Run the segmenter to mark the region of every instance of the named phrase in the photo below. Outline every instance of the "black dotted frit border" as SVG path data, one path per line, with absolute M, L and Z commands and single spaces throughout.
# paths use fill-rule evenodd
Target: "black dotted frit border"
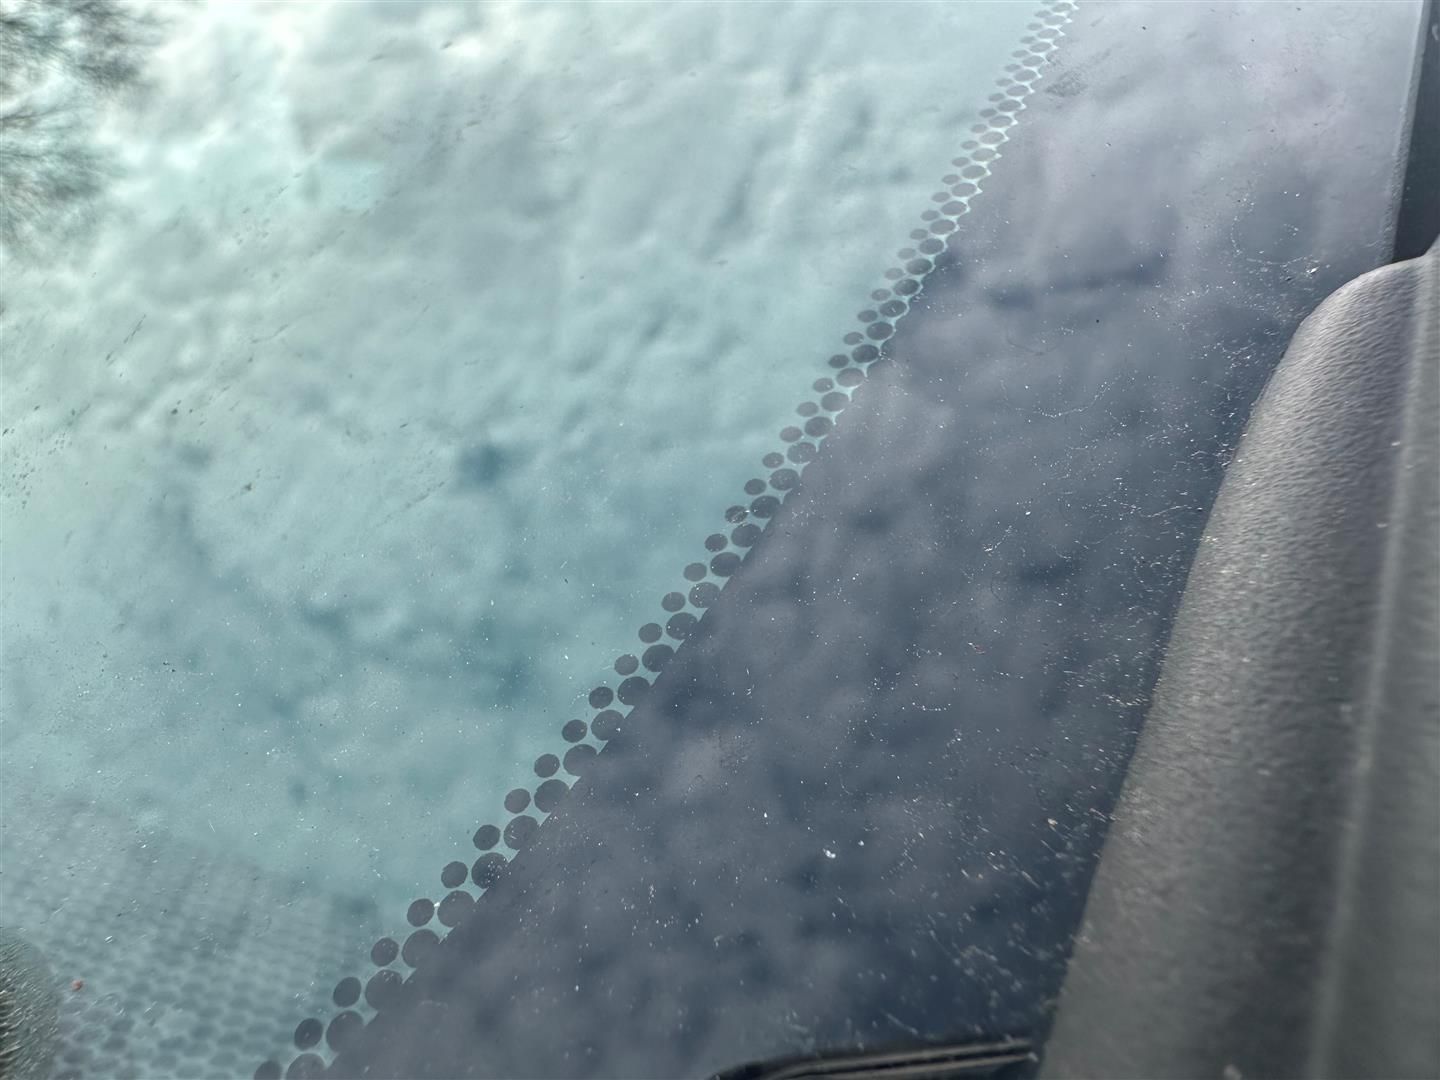
M 730 506 L 723 515 L 730 531 L 714 533 L 705 539 L 706 556 L 683 568 L 686 585 L 661 597 L 662 614 L 638 629 L 639 646 L 614 660 L 617 686 L 599 685 L 590 691 L 591 720 L 572 719 L 562 727 L 563 753 L 545 753 L 534 761 L 535 787 L 514 789 L 505 796 L 506 824 L 482 824 L 471 838 L 480 853 L 472 865 L 452 860 L 439 873 L 443 899 L 418 898 L 408 906 L 407 921 L 413 929 L 402 943 L 387 937 L 376 942 L 369 953 L 374 969 L 365 982 L 351 975 L 336 984 L 331 998 L 339 1010 L 327 1025 L 316 1017 L 305 1018 L 293 1032 L 295 1052 L 282 1075 L 296 1080 L 316 1076 L 377 1010 L 394 998 L 405 980 L 402 968 L 421 968 L 447 932 L 465 917 L 486 889 L 500 879 L 512 855 L 525 847 L 610 738 L 615 738 L 628 714 L 713 603 L 786 498 L 799 487 L 802 474 L 873 365 L 884 355 L 885 344 L 920 292 L 929 273 L 947 261 L 945 237 L 954 231 L 995 161 L 1073 15 L 1075 0 L 1050 0 L 1038 10 L 976 123 L 943 183 L 947 186 L 930 197 L 935 205 L 920 215 L 925 227 L 910 232 L 912 244 L 897 251 L 898 265 L 884 271 L 885 285 L 870 293 L 871 305 L 856 315 L 861 327 L 842 336 L 846 350 L 828 358 L 832 373 L 813 382 L 814 396 L 795 407 L 796 421 L 779 432 L 780 446 L 761 457 L 766 474 L 747 481 L 743 488 L 748 501 Z M 271 1059 L 254 1071 L 255 1080 L 280 1080 L 282 1064 Z

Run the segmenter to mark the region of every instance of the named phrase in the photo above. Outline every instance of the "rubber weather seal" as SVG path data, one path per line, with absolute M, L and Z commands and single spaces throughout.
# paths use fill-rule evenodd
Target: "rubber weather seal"
M 1406 158 L 1401 200 L 1397 218 L 1394 254 L 1395 261 L 1421 257 L 1440 235 L 1440 198 L 1435 197 L 1440 188 L 1440 0 L 1426 0 L 1425 16 L 1422 20 L 1416 48 L 1415 87 L 1410 118 L 1410 144 Z

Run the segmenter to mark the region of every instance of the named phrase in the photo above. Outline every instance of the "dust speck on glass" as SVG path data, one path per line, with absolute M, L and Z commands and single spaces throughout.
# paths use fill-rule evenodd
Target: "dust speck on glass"
M 5 187 L 3 306 L 3 667 L 3 920 L 46 955 L 59 991 L 59 1076 L 293 1073 L 323 1064 L 533 837 L 713 603 L 837 423 L 993 169 L 1071 13 L 1069 3 L 731 4 L 346 3 L 70 6 L 3 0 L 0 177 Z

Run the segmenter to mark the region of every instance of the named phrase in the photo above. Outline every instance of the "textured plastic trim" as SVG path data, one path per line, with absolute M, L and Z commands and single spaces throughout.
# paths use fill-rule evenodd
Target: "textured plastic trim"
M 1259 404 L 1222 489 L 1186 590 L 1161 680 L 1092 890 L 1042 1070 L 1046 1076 L 1440 1076 L 1440 742 L 1440 248 L 1427 256 L 1367 273 L 1332 296 L 1303 324 Z

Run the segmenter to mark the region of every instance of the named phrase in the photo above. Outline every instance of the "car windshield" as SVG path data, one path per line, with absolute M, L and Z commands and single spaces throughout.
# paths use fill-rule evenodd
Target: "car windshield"
M 12 205 L 5 282 L 5 786 L 7 919 L 27 925 L 42 912 L 57 964 L 121 1010 L 153 972 L 135 954 L 191 937 L 162 967 L 179 994 L 166 1002 L 147 988 L 126 1052 L 141 1073 L 189 1075 L 190 1060 L 161 1046 L 198 1023 L 187 981 L 221 953 L 268 990 L 244 1000 L 260 1061 L 378 939 L 402 931 L 409 902 L 434 893 L 439 868 L 475 859 L 474 830 L 522 809 L 537 822 L 548 807 L 535 789 L 605 742 L 591 702 L 654 672 L 704 609 L 695 606 L 765 522 L 725 516 L 803 466 L 847 391 L 829 361 L 853 331 L 873 342 L 905 304 L 884 275 L 944 175 L 958 189 L 942 220 L 955 220 L 999 153 L 978 136 L 1003 131 L 1029 75 L 1010 55 L 1059 36 L 1026 5 L 417 4 L 161 5 L 142 23 L 96 26 L 43 4 L 8 6 L 19 35 L 60 37 L 63 53 L 7 77 L 13 110 L 55 102 L 45 124 L 12 133 L 8 180 L 35 200 Z M 96 95 L 83 66 L 104 45 L 128 83 Z M 313 964 L 293 955 L 299 937 L 312 940 Z M 926 55 L 937 37 L 962 48 Z
M 2 919 L 43 954 L 59 987 L 59 1076 L 315 1075 L 492 899 L 486 892 L 561 824 L 608 821 L 609 838 L 641 831 L 576 798 L 587 788 L 643 799 L 624 744 L 666 757 L 676 851 L 777 822 L 773 875 L 804 891 L 846 872 L 908 900 L 899 867 L 964 831 L 967 882 L 1005 881 L 978 921 L 1043 903 L 1029 849 L 991 838 L 1022 816 L 1039 853 L 1093 840 L 1118 783 L 1208 501 L 1263 378 L 1305 307 L 1353 270 L 1331 246 L 1275 245 L 1298 211 L 1268 190 L 1238 192 L 1232 217 L 1204 222 L 1206 242 L 1275 289 L 1226 349 L 1150 375 L 1160 336 L 1107 342 L 1103 362 L 1065 367 L 1057 358 L 1112 326 L 1095 295 L 1135 297 L 1179 276 L 1174 207 L 1088 234 L 1088 212 L 1051 204 L 1039 226 L 1110 261 L 1046 279 L 1066 314 L 1056 325 L 1003 227 L 1025 219 L 1025 203 L 998 203 L 968 262 L 954 248 L 985 200 L 1049 182 L 1004 167 L 1028 111 L 1085 93 L 1084 71 L 1051 72 L 1076 24 L 1072 3 L 465 3 L 127 4 L 0 1 L 3 228 L 3 650 Z M 708 786 L 718 774 L 764 761 L 766 782 L 868 808 L 863 828 Z M 660 885 L 676 856 L 653 847 L 635 863 L 626 926 L 685 924 L 689 901 Z M 709 1069 L 816 1042 L 810 1020 L 785 1021 L 788 997 L 765 1034 L 742 1046 L 699 1038 L 687 1062 Z M 945 763 L 957 750 L 1006 775 L 1064 777 L 1064 792 L 995 800 Z M 878 372 L 930 371 L 895 344 L 905 332 L 965 377 L 894 384 L 858 408 Z M 767 593 L 744 610 L 746 658 L 722 650 L 722 603 L 747 576 Z M 579 918 L 547 939 L 575 953 L 610 947 L 620 933 Z M 753 950 L 754 929 L 694 916 L 692 939 Z M 535 865 L 573 869 L 609 848 L 577 832 Z M 812 672 L 809 690 L 763 706 L 764 682 L 779 670 Z M 948 971 L 985 966 L 967 943 L 929 930 Z M 705 719 L 750 709 L 770 734 L 729 737 Z M 978 266 L 985 309 L 943 301 Z M 767 833 L 747 831 L 727 859 L 764 863 Z M 873 743 L 886 751 L 849 770 L 823 755 Z M 593 1068 L 645 1072 L 644 1047 Z M 1087 744 L 1074 717 L 1106 716 L 1105 738 Z M 1113 546 L 1118 520 L 1142 523 L 1149 539 Z M 754 563 L 767 544 L 794 557 L 769 575 Z M 1239 57 L 1217 18 L 1201 44 Z M 673 721 L 662 738 L 639 719 L 642 702 Z M 891 1035 L 924 1027 L 896 998 Z M 953 786 L 904 795 L 902 775 Z M 1378 33 L 1403 42 L 1411 23 L 1393 15 Z M 918 731 L 946 733 L 916 766 Z M 1219 334 L 1221 303 L 1188 325 Z M 824 918 L 848 926 L 844 893 Z M 904 737 L 875 734 L 903 712 Z M 879 645 L 847 623 L 887 628 Z

